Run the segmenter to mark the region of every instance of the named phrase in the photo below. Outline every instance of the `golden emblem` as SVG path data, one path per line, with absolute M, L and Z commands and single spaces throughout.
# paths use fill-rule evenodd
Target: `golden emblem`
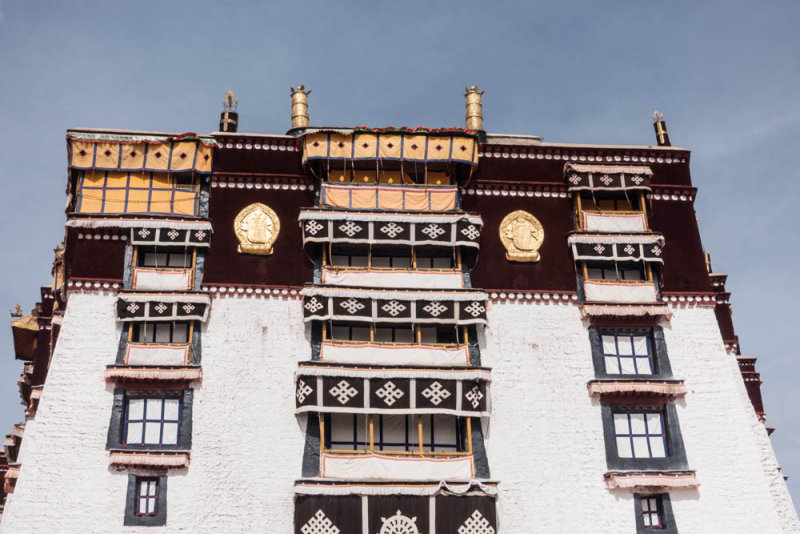
M 500 239 L 506 250 L 506 258 L 511 261 L 526 262 L 538 262 L 540 258 L 539 249 L 544 241 L 544 230 L 540 222 L 531 214 L 523 210 L 518 210 L 508 214 L 502 221 L 499 230 Z
M 280 233 L 280 222 L 276 213 L 269 206 L 259 203 L 255 203 L 246 207 L 239 212 L 234 221 L 234 231 L 239 241 L 238 252 L 243 253 L 261 255 L 271 255 L 273 251 L 272 246 Z

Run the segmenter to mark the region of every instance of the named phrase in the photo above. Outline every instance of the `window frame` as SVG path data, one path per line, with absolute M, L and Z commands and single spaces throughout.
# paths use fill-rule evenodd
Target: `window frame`
M 669 495 L 668 493 L 646 493 L 646 494 L 634 493 L 634 504 L 636 527 L 637 534 L 644 534 L 657 532 L 661 534 L 677 534 L 678 532 L 676 525 Z M 642 503 L 644 499 L 656 499 L 661 525 L 660 527 L 646 526 L 644 522 L 644 509 Z
M 128 336 L 129 342 L 141 344 L 188 344 L 192 343 L 194 332 L 194 325 L 195 321 L 191 320 L 187 321 L 130 321 Z M 178 323 L 187 325 L 187 341 L 174 341 L 175 327 Z M 169 326 L 169 335 L 170 341 L 155 341 L 156 333 L 159 326 Z M 147 325 L 153 325 L 153 341 L 136 339 Z
M 106 447 L 109 450 L 146 450 L 159 451 L 190 450 L 192 438 L 192 415 L 193 393 L 192 388 L 180 389 L 148 389 L 140 387 L 130 390 L 122 388 L 115 389 Z M 128 404 L 128 398 L 149 398 L 176 398 L 180 399 L 179 410 L 179 419 L 177 443 L 164 445 L 148 444 L 126 444 L 127 425 L 126 424 Z M 144 427 L 143 427 L 142 440 L 144 440 Z
M 126 502 L 123 522 L 124 526 L 164 526 L 166 523 L 167 507 L 167 476 L 162 474 L 144 475 L 129 474 L 128 478 Z M 138 511 L 140 481 L 155 481 L 157 487 L 156 504 L 156 510 L 154 514 L 150 515 L 140 515 Z
M 145 269 L 194 269 L 196 262 L 197 251 L 196 247 L 164 246 L 135 245 L 134 252 L 134 260 L 133 264 L 136 269 L 142 268 Z M 144 262 L 148 254 L 164 254 L 167 256 L 166 265 L 148 265 Z M 169 265 L 171 256 L 183 256 L 185 259 L 183 266 L 173 266 Z
M 425 324 L 366 322 L 328 321 L 321 321 L 322 327 L 321 338 L 323 342 L 329 341 L 341 343 L 346 343 L 350 342 L 355 344 L 370 343 L 395 344 L 399 346 L 413 347 L 423 345 L 438 345 L 452 347 L 467 344 L 469 340 L 468 325 L 440 325 L 425 323 Z M 398 341 L 380 341 L 376 339 L 376 330 L 389 328 L 396 330 L 409 330 L 413 332 L 412 342 Z M 334 328 L 350 328 L 348 339 L 332 337 Z M 368 339 L 353 339 L 353 328 L 367 329 L 369 333 Z M 435 329 L 436 341 L 423 341 L 423 330 Z M 454 341 L 439 341 L 439 339 L 448 337 L 443 332 L 452 328 Z M 395 337 L 394 331 L 391 337 Z
M 133 395 L 126 395 L 123 419 L 123 435 L 122 444 L 126 447 L 155 447 L 160 448 L 176 446 L 180 441 L 182 399 L 175 395 L 148 395 L 141 393 Z M 152 425 L 159 422 L 159 443 L 145 443 L 148 425 Z M 163 444 L 166 424 L 177 424 L 175 443 Z M 169 419 L 165 417 L 166 408 L 168 400 L 178 400 L 177 419 Z M 133 424 L 141 424 L 140 440 L 134 443 L 128 442 L 129 427 Z M 130 404 L 134 401 L 143 401 L 141 418 L 130 419 Z M 160 419 L 148 419 L 148 412 L 151 401 L 160 402 Z
M 438 270 L 450 270 L 458 272 L 462 272 L 462 253 L 460 247 L 440 247 L 403 245 L 395 247 L 384 245 L 366 245 L 339 245 L 323 249 L 322 260 L 322 268 L 354 268 L 366 270 L 398 270 L 396 269 L 427 271 Z M 434 260 L 442 258 L 450 260 L 450 267 L 439 267 L 433 266 Z M 389 258 L 389 265 L 374 266 L 373 258 Z M 340 263 L 334 264 L 332 257 L 347 258 L 347 265 Z M 403 265 L 393 266 L 394 262 L 401 260 L 409 265 Z M 422 265 L 420 260 L 430 260 L 430 266 Z M 353 258 L 367 258 L 365 263 L 360 259 L 353 265 Z M 442 254 L 434 253 L 441 250 Z
M 607 327 L 600 325 L 591 325 L 588 329 L 596 378 L 649 379 L 669 379 L 673 378 L 662 327 L 657 325 L 651 326 L 626 328 L 618 327 Z M 608 373 L 605 366 L 605 356 L 602 340 L 602 335 L 629 335 L 633 336 L 642 335 L 647 336 L 650 348 L 652 365 L 654 370 L 653 374 L 622 374 Z
M 656 403 L 640 405 L 601 403 L 607 465 L 610 470 L 640 470 L 644 469 L 661 470 L 684 470 L 688 468 L 684 446 L 676 412 L 675 405 L 671 403 L 662 404 Z M 654 458 L 624 458 L 619 456 L 614 421 L 614 413 L 626 412 L 661 411 L 663 431 L 665 435 L 666 456 Z

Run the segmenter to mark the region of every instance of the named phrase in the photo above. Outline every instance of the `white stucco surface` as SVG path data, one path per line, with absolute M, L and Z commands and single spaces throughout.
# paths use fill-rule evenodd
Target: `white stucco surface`
M 483 365 L 493 367 L 493 411 L 487 444 L 492 479 L 500 481 L 499 518 L 503 533 L 541 532 L 635 532 L 634 504 L 631 490 L 606 490 L 602 481 L 606 463 L 600 403 L 588 396 L 586 384 L 594 375 L 587 325 L 580 319 L 577 306 L 537 303 L 494 303 L 488 313 L 489 326 L 481 338 Z M 662 324 L 674 377 L 685 379 L 689 393 L 676 405 L 689 467 L 697 471 L 700 488 L 672 490 L 670 495 L 676 522 L 681 533 L 705 533 L 800 532 L 786 485 L 780 477 L 764 427 L 753 412 L 734 358 L 725 352 L 712 308 L 677 309 L 671 322 Z

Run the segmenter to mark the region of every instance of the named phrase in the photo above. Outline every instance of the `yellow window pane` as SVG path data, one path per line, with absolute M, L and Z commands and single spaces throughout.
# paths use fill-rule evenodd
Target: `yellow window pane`
M 462 161 L 473 164 L 477 164 L 478 160 L 478 156 L 477 143 L 475 139 L 462 137 L 454 137 L 453 142 L 451 158 L 458 161 Z
M 358 183 L 376 183 L 376 170 L 355 170 L 354 173 L 354 177 L 353 182 Z
M 79 200 L 77 206 L 77 211 L 81 213 L 102 213 L 102 208 L 103 190 L 99 188 L 88 188 L 84 187 L 78 192 Z
M 402 184 L 403 177 L 400 171 L 380 171 L 379 174 L 379 182 L 389 184 Z
M 343 134 L 330 134 L 330 157 L 333 159 L 347 159 L 351 158 L 352 150 L 352 136 Z
M 151 188 L 151 177 L 152 173 L 148 172 L 131 172 L 129 176 L 129 186 L 133 188 Z
M 106 181 L 105 188 L 128 188 L 128 173 L 116 172 L 110 171 L 106 173 Z
M 318 133 L 305 136 L 303 142 L 303 159 L 314 158 L 327 157 L 328 143 L 327 138 L 327 134 Z
M 196 194 L 190 192 L 176 191 L 174 197 L 173 212 L 182 215 L 196 215 Z
M 128 192 L 127 212 L 132 213 L 147 213 L 149 210 L 149 197 L 150 193 L 149 189 L 130 189 Z
M 103 213 L 126 213 L 126 195 L 127 191 L 124 189 L 106 189 L 105 194 L 105 202 L 103 208 Z
M 171 213 L 172 211 L 173 190 L 160 190 L 154 189 L 151 191 L 150 202 L 150 213 Z
M 332 183 L 345 183 L 351 181 L 351 171 L 335 170 L 331 170 L 329 176 L 328 181 Z
M 102 187 L 105 185 L 105 181 L 106 171 L 85 171 L 82 181 L 83 186 L 90 187 Z
M 427 159 L 430 161 L 444 161 L 449 160 L 450 156 L 451 141 L 452 139 L 448 137 L 432 137 L 428 139 Z
M 152 189 L 160 189 L 171 190 L 173 187 L 172 182 L 173 182 L 170 176 L 166 174 L 158 173 L 152 173 Z

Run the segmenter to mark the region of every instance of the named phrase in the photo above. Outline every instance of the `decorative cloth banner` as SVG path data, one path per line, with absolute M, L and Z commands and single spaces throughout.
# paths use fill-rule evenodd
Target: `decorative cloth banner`
M 296 375 L 296 413 L 315 412 L 332 413 L 395 414 L 443 414 L 461 416 L 486 417 L 490 416 L 489 387 L 489 370 L 481 370 L 476 373 L 474 367 L 462 371 L 383 369 L 361 369 L 345 374 L 343 369 L 312 368 L 301 366 Z
M 602 191 L 640 190 L 650 190 L 650 183 L 653 173 L 648 166 L 625 166 L 615 165 L 611 166 L 599 165 L 588 165 L 565 163 L 563 171 L 564 177 L 567 183 L 569 191 L 591 190 Z
M 362 454 L 340 454 L 323 452 L 321 456 L 321 477 L 348 480 L 386 480 L 390 481 L 409 480 L 418 480 L 468 482 L 474 478 L 474 460 L 472 455 L 446 458 L 414 456 L 398 456 L 372 453 Z
M 197 214 L 199 193 L 195 187 L 183 188 L 176 185 L 173 175 L 149 172 L 145 173 L 126 173 L 107 171 L 91 171 L 81 174 L 77 186 L 76 213 L 93 213 L 128 214 L 133 213 L 193 216 Z
M 134 271 L 132 279 L 132 289 L 141 290 L 166 291 L 186 291 L 192 289 L 192 277 L 193 269 L 171 268 L 150 268 L 136 267 Z
M 128 365 L 137 365 L 154 366 L 158 365 L 179 366 L 185 365 L 189 362 L 190 350 L 190 343 L 145 343 L 127 342 L 125 357 L 124 361 Z
M 206 247 L 210 246 L 211 228 L 210 223 L 208 223 L 208 228 L 188 229 L 177 226 L 174 228 L 167 227 L 163 228 L 135 227 L 131 229 L 131 244 L 138 245 L 179 246 Z
M 449 211 L 457 209 L 458 186 L 391 185 L 387 184 L 376 185 L 372 184 L 340 184 L 322 183 L 320 192 L 321 204 L 332 208 L 367 209 L 426 211 Z
M 145 216 L 132 218 L 99 215 L 89 217 L 69 213 L 65 226 L 73 228 L 128 228 L 139 229 L 143 228 L 154 229 L 161 228 L 185 230 L 201 230 L 210 234 L 212 230 L 211 223 L 206 220 L 184 219 L 149 218 Z M 198 238 L 194 237 L 190 241 L 195 243 L 191 246 L 201 246 Z
M 116 307 L 117 319 L 124 322 L 133 321 L 182 321 L 195 320 L 206 321 L 210 304 L 210 297 L 204 293 L 154 293 L 120 292 Z
M 449 366 L 469 365 L 469 353 L 467 345 L 415 345 L 388 343 L 364 343 L 323 341 L 320 350 L 320 361 L 331 363 L 387 365 Z
M 477 136 L 466 133 L 404 132 L 357 132 L 311 131 L 303 134 L 301 138 L 302 161 L 304 165 L 313 160 L 350 161 L 370 160 L 403 161 L 426 163 L 460 163 L 474 166 L 478 164 L 479 146 Z
M 585 280 L 583 284 L 584 296 L 586 302 L 592 302 L 626 304 L 647 304 L 659 302 L 659 297 L 657 289 L 653 281 L 630 282 L 626 281 L 592 280 Z
M 319 320 L 343 320 L 365 322 L 399 323 L 468 324 L 486 324 L 487 295 L 479 291 L 436 291 L 416 292 L 399 290 L 391 291 L 376 290 L 372 291 L 350 288 L 335 289 L 315 286 L 308 286 L 302 290 L 303 298 L 304 321 Z
M 672 316 L 669 306 L 661 304 L 647 305 L 648 304 L 634 305 L 626 305 L 604 304 L 598 305 L 586 304 L 581 307 L 582 318 L 591 317 L 664 317 L 668 319 Z
M 171 172 L 192 172 L 204 174 L 210 174 L 212 167 L 213 149 L 218 143 L 211 137 L 200 137 L 192 133 L 175 136 L 147 135 L 122 135 L 75 132 L 71 131 L 67 133 L 68 159 L 71 168 L 87 170 L 91 169 L 102 170 Z
M 643 233 L 648 232 L 646 218 L 644 212 L 584 211 L 580 211 L 581 223 L 581 229 L 586 232 L 630 233 Z
M 605 486 L 610 489 L 623 488 L 676 488 L 697 487 L 700 485 L 696 478 L 694 471 L 641 471 L 637 472 L 609 472 L 604 474 Z
M 189 464 L 189 451 L 180 452 L 140 451 L 110 450 L 110 461 L 111 465 L 123 467 L 153 467 L 176 468 L 186 468 Z
M 634 240 L 624 241 L 615 243 L 610 240 L 603 242 L 586 243 L 581 241 L 581 236 L 570 236 L 567 241 L 571 246 L 575 261 L 584 260 L 595 261 L 642 262 L 663 263 L 663 237 L 661 243 L 657 242 L 645 244 L 638 243 Z M 621 239 L 633 237 L 634 236 L 620 236 Z
M 202 379 L 202 372 L 200 366 L 140 366 L 118 365 L 108 365 L 104 374 L 106 381 L 111 381 L 113 382 L 131 380 L 136 381 L 140 380 L 145 381 L 177 381 L 198 380 Z
M 607 380 L 592 380 L 588 382 L 587 386 L 590 395 L 629 394 L 642 394 L 663 395 L 673 397 L 677 397 L 684 396 L 687 392 L 685 385 L 683 380 L 661 380 L 639 379 L 611 379 Z
M 302 230 L 304 244 L 311 242 L 359 243 L 372 244 L 461 246 L 479 247 L 479 240 L 482 224 L 480 217 L 466 214 L 442 215 L 409 214 L 397 215 L 378 213 L 361 213 L 333 212 L 321 210 L 302 210 L 299 219 Z
M 321 283 L 329 285 L 338 286 L 354 286 L 386 288 L 433 289 L 464 289 L 464 276 L 462 272 L 451 269 L 406 269 L 342 267 L 327 266 L 322 269 Z
M 359 483 L 330 481 L 315 479 L 303 479 L 295 481 L 295 495 L 399 495 L 428 496 L 443 495 L 447 496 L 474 495 L 495 496 L 498 494 L 497 482 L 492 482 L 474 479 L 462 484 L 441 481 L 435 482 L 406 482 L 402 484 L 393 485 L 382 482 L 365 482 Z

